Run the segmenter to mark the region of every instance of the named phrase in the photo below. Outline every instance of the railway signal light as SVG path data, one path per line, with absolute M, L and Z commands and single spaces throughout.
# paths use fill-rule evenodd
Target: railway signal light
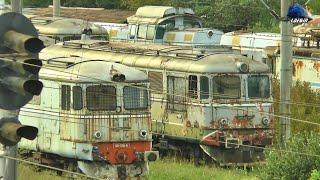
M 12 146 L 17 144 L 22 137 L 31 140 L 36 138 L 38 131 L 36 127 L 22 125 L 17 118 L 18 116 L 18 110 L 32 99 L 34 95 L 39 95 L 43 87 L 42 82 L 38 80 L 38 74 L 43 63 L 38 58 L 38 53 L 44 48 L 44 44 L 38 37 L 37 31 L 29 20 L 21 14 L 9 12 L 1 15 L 0 18 L 0 109 L 2 109 L 0 112 L 0 143 L 7 146 Z

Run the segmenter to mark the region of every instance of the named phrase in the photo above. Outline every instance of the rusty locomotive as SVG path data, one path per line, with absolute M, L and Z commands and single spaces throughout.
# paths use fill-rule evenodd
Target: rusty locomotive
M 105 61 L 118 63 L 136 68 L 147 73 L 150 82 L 151 96 L 151 111 L 153 138 L 153 146 L 159 150 L 168 149 L 178 150 L 187 154 L 192 154 L 198 160 L 205 156 L 221 165 L 239 165 L 256 163 L 264 160 L 263 149 L 254 147 L 264 147 L 272 144 L 273 132 L 273 115 L 271 89 L 271 72 L 267 65 L 243 56 L 234 54 L 222 48 L 217 48 L 209 54 L 194 49 L 160 45 L 135 44 L 90 40 L 81 40 L 77 41 L 68 41 L 47 47 L 41 54 L 41 58 L 46 59 L 54 58 L 58 55 L 66 57 L 75 56 L 94 59 L 101 59 Z
M 39 129 L 39 134 L 35 141 L 22 141 L 19 145 L 23 155 L 34 159 L 41 163 L 72 170 L 81 170 L 82 173 L 99 178 L 117 178 L 121 179 L 145 176 L 148 172 L 148 161 L 155 161 L 158 157 L 158 152 L 151 150 L 152 143 L 149 90 L 147 90 L 149 83 L 145 73 L 130 67 L 116 63 L 72 57 L 68 58 L 55 58 L 44 61 L 44 65 L 40 72 L 40 78 L 44 85 L 41 95 L 34 97 L 31 102 L 22 108 L 19 118 L 22 123 L 33 125 Z

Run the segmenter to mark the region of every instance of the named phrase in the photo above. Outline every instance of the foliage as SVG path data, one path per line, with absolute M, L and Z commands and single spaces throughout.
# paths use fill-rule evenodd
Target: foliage
M 320 14 L 320 1 L 318 0 L 308 0 L 306 3 L 306 4 L 308 8 L 311 12 L 311 13 L 316 14 Z
M 312 132 L 297 133 L 293 136 L 287 144 L 285 151 L 278 151 L 268 150 L 266 153 L 266 165 L 260 168 L 260 173 L 259 175 L 261 179 L 289 179 L 304 180 L 309 178 L 313 169 L 320 169 L 320 156 L 309 156 L 312 155 L 320 155 L 320 146 L 318 140 L 320 134 Z M 293 152 L 298 152 L 302 154 L 292 153 Z
M 72 7 L 86 7 L 93 8 L 97 7 L 106 8 L 120 8 L 121 3 L 120 1 L 110 0 L 80 0 L 82 1 L 76 0 L 62 0 L 61 3 L 63 6 Z
M 109 0 L 67 0 L 61 0 L 61 4 L 62 6 L 79 7 L 89 7 L 93 8 L 97 7 L 108 8 L 121 8 L 121 1 Z M 52 0 L 23 0 L 24 6 L 27 7 L 47 7 L 52 4 Z M 6 0 L 8 4 L 10 1 L 10 0 Z
M 309 180 L 320 180 L 320 171 L 316 170 L 313 170 L 311 174 L 311 176 Z
M 279 21 L 272 17 L 266 7 L 259 1 L 255 0 L 187 0 L 189 1 L 181 0 L 105 0 L 61 0 L 61 4 L 64 6 L 99 7 L 106 8 L 114 8 L 118 9 L 121 8 L 135 10 L 139 7 L 147 5 L 160 5 L 165 6 L 186 7 L 194 9 L 196 14 L 204 18 L 205 26 L 219 29 L 224 31 L 247 30 L 255 32 L 259 32 L 263 31 L 268 32 L 279 32 Z M 52 3 L 52 0 L 24 0 L 25 7 L 46 7 Z M 320 5 L 318 0 L 309 0 L 308 7 L 310 7 L 314 14 L 320 14 Z M 280 15 L 280 0 L 264 0 L 268 5 Z M 297 3 L 304 5 L 307 0 L 296 0 Z
M 292 87 L 291 92 L 291 99 L 290 109 L 291 113 L 290 117 L 296 119 L 301 119 L 307 121 L 316 123 L 320 123 L 320 103 L 319 105 L 320 99 L 320 92 L 312 90 L 310 86 L 310 83 L 297 81 Z M 310 124 L 302 122 L 298 122 L 293 120 L 291 122 L 291 129 L 293 133 L 308 131 L 313 131 L 320 132 L 320 127 Z M 278 79 L 274 79 L 273 84 L 273 97 L 275 102 L 274 107 L 275 114 L 279 115 L 280 90 L 280 83 Z M 280 120 L 276 119 L 276 122 Z

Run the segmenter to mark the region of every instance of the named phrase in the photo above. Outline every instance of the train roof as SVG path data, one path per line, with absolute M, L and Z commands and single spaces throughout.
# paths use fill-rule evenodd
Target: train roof
M 143 72 L 134 68 L 130 67 L 117 63 L 98 60 L 89 59 L 77 57 L 56 57 L 46 59 L 43 64 L 44 68 L 41 68 L 39 75 L 43 79 L 48 79 L 78 83 L 88 82 L 97 83 L 105 83 L 112 82 L 112 77 L 116 74 L 122 74 L 126 76 L 124 82 L 139 82 L 148 80 L 147 75 Z
M 91 29 L 92 33 L 90 34 L 95 35 L 105 35 L 108 33 L 107 32 L 103 27 L 81 19 L 68 18 L 60 17 L 34 17 L 36 18 L 31 18 L 31 20 L 40 34 L 45 35 L 79 35 L 83 34 L 84 29 Z
M 294 47 L 293 50 L 293 56 L 297 58 L 310 59 L 314 60 L 315 61 L 320 61 L 320 49 L 316 47 Z M 280 54 L 280 47 L 270 46 L 269 46 L 265 48 L 265 50 L 268 56 L 279 56 Z
M 180 16 L 188 16 L 193 18 L 197 20 L 202 23 L 202 22 L 201 18 L 197 17 L 192 9 L 188 8 L 177 7 L 165 6 L 145 6 L 138 8 L 135 14 L 136 15 L 131 16 L 127 18 L 127 22 L 130 24 L 158 24 L 168 19 Z
M 177 8 L 169 6 L 144 6 L 138 8 L 135 14 L 135 16 L 140 17 L 148 17 L 161 18 L 172 15 L 187 14 L 194 14 L 194 12 L 192 9 L 188 8 L 183 8 L 179 7 Z
M 269 69 L 267 65 L 261 62 L 256 61 L 241 55 L 232 53 L 221 48 L 217 48 L 216 53 L 212 49 L 209 54 L 189 48 L 184 48 L 175 46 L 153 45 L 147 45 L 129 43 L 113 42 L 89 40 L 89 41 L 80 41 L 73 41 L 62 43 L 45 48 L 41 54 L 44 54 L 43 57 L 48 56 L 54 56 L 58 53 L 67 56 L 74 55 L 79 56 L 83 56 L 87 58 L 98 59 L 114 62 L 118 62 L 129 66 L 153 69 L 165 69 L 169 71 L 210 74 L 219 73 L 242 73 L 239 69 L 239 63 L 244 63 L 248 65 L 249 69 L 249 73 L 268 73 Z

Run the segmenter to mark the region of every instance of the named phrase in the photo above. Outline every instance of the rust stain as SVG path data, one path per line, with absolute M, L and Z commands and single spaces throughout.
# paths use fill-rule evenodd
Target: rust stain
M 248 127 L 249 123 L 250 122 L 246 119 L 241 119 L 235 118 L 232 120 L 232 124 L 236 127 Z
M 303 61 L 296 61 L 292 64 L 294 65 L 292 69 L 293 69 L 294 77 L 296 77 L 296 80 L 300 80 L 302 76 L 302 69 L 304 65 Z
M 304 64 L 303 65 L 303 61 L 296 61 L 295 63 L 294 61 L 294 66 L 295 64 L 296 68 L 300 68 L 301 69 L 302 68 Z
M 320 63 L 316 62 L 314 62 L 313 68 L 318 72 L 320 72 Z

